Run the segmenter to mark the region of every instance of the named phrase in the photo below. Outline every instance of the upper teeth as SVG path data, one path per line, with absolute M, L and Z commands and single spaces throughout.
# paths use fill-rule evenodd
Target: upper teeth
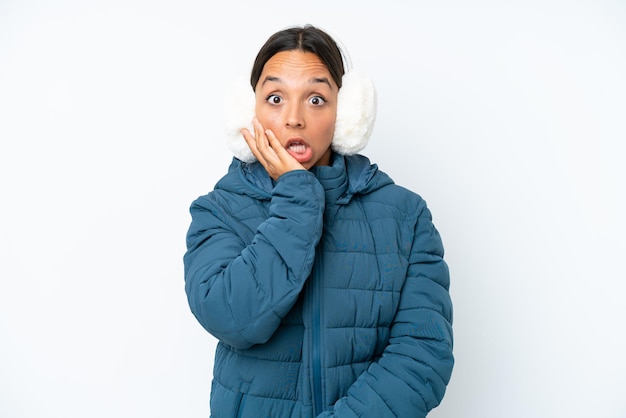
M 305 150 L 305 145 L 301 144 L 291 144 L 289 147 L 289 149 L 293 150 L 295 152 L 301 152 Z

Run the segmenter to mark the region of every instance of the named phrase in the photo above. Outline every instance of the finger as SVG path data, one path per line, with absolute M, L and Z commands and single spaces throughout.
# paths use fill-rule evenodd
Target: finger
M 270 144 L 264 128 L 262 124 L 256 119 L 254 121 L 254 126 L 256 138 L 256 146 L 265 161 L 275 164 L 279 162 L 279 159 L 274 148 Z
M 272 131 L 268 129 L 265 133 L 269 144 L 272 149 L 275 153 L 282 170 L 287 171 L 296 170 L 305 168 L 294 157 L 290 155 L 287 151 L 282 145 L 276 136 Z
M 253 154 L 258 160 L 260 155 L 260 154 L 258 149 L 257 149 L 255 137 L 252 134 L 247 128 L 244 128 L 240 131 L 243 136 L 249 148 Z
M 272 154 L 268 152 L 267 138 L 263 138 L 259 141 L 258 138 L 263 136 L 263 128 L 261 124 L 255 118 L 253 121 L 253 128 L 255 135 L 252 134 L 250 130 L 246 128 L 242 128 L 240 131 L 244 138 L 249 148 L 258 161 L 262 163 L 262 165 L 267 166 L 267 157 L 272 158 Z
M 266 150 L 269 144 L 266 136 L 265 135 L 264 128 L 258 119 L 254 118 L 253 123 L 254 128 L 255 132 L 256 146 L 261 151 Z
M 286 157 L 294 158 L 289 155 L 276 136 L 271 129 L 267 129 L 264 133 L 268 144 L 277 156 L 282 160 Z

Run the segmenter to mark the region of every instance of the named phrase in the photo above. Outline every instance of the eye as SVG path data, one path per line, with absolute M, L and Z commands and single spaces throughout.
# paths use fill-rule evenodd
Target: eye
M 324 98 L 320 96 L 314 96 L 309 99 L 309 103 L 315 106 L 320 106 L 324 104 L 326 102 Z
M 276 105 L 282 103 L 282 98 L 279 96 L 275 94 L 274 94 L 267 96 L 266 100 L 268 103 Z

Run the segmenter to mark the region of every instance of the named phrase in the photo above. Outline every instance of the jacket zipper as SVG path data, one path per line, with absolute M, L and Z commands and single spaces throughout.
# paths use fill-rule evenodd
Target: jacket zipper
M 312 313 L 312 354 L 311 352 L 312 362 L 314 412 L 313 416 L 317 416 L 323 411 L 322 398 L 321 341 L 321 298 L 320 294 L 321 290 L 321 280 L 313 280 L 312 293 L 312 301 L 311 305 Z M 317 260 L 315 263 L 317 268 Z M 319 271 L 316 267 L 315 271 Z
M 243 397 L 244 396 L 243 392 L 239 392 L 237 395 L 236 402 L 237 408 L 236 406 L 235 416 L 236 418 L 240 418 L 243 410 L 243 406 L 244 402 Z

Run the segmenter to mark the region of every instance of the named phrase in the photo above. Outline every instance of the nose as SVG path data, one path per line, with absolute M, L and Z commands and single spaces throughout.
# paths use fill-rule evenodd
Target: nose
M 304 114 L 301 104 L 294 103 L 287 106 L 286 111 L 286 116 L 285 123 L 286 127 L 291 128 L 303 128 L 305 125 L 304 118 Z

